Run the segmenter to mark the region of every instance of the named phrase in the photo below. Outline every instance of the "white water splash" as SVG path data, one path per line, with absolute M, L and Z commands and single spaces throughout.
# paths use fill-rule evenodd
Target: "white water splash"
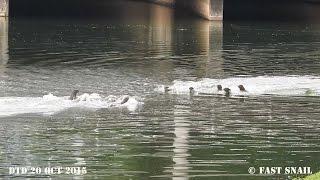
M 220 84 L 224 88 L 231 88 L 231 94 L 236 96 L 239 95 L 263 95 L 268 94 L 272 95 L 293 96 L 320 96 L 320 77 L 310 76 L 266 76 L 252 77 L 240 76 L 238 77 L 229 78 L 223 79 L 210 79 L 206 78 L 199 81 L 185 81 L 175 80 L 172 86 L 168 86 L 170 90 L 169 93 L 176 94 L 189 94 L 189 87 L 193 87 L 196 93 L 220 94 L 223 92 L 218 92 L 217 87 Z M 160 92 L 164 92 L 164 86 L 160 85 L 154 90 Z M 242 85 L 246 88 L 247 92 L 241 92 L 238 87 L 238 85 Z
M 71 108 L 84 108 L 96 110 L 96 109 L 109 108 L 126 108 L 130 111 L 135 111 L 142 102 L 138 102 L 135 97 L 125 96 L 119 96 L 121 97 L 114 96 L 102 97 L 98 94 L 95 93 L 91 94 L 86 93 L 81 95 L 75 100 L 69 100 L 69 97 L 57 97 L 50 93 L 41 97 L 0 97 L 0 116 L 8 116 L 20 114 L 34 113 L 39 114 L 49 115 Z M 121 103 L 125 97 L 129 97 L 128 101 L 121 105 Z

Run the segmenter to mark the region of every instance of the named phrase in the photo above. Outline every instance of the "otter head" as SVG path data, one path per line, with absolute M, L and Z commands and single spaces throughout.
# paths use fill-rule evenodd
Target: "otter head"
M 229 97 L 231 92 L 231 89 L 228 88 L 224 88 L 225 94 L 228 98 Z
M 228 88 L 224 88 L 224 90 L 226 93 L 230 93 L 231 91 L 232 90 Z
M 222 91 L 222 86 L 221 85 L 217 85 L 217 87 L 218 91 Z
M 193 87 L 189 87 L 189 92 L 192 94 L 195 92 Z
M 165 88 L 164 86 L 164 91 L 167 92 L 171 91 L 170 90 L 168 86 L 166 86 Z
M 79 90 L 75 90 L 72 92 L 76 95 L 78 92 L 79 94 Z
M 238 88 L 241 90 L 239 91 L 245 92 L 246 90 L 243 85 L 239 85 Z

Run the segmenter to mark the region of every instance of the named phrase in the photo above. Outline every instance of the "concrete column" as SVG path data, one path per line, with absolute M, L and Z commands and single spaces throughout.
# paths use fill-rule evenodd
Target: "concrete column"
M 7 17 L 9 14 L 9 0 L 0 0 L 0 17 Z
M 176 6 L 181 8 L 185 8 L 185 9 L 194 13 L 208 20 L 222 20 L 223 18 L 223 0 L 177 0 L 176 2 Z
M 213 20 L 223 20 L 223 8 L 224 0 L 210 0 L 210 18 L 208 19 Z
M 9 58 L 8 51 L 8 18 L 4 17 L 0 17 L 0 75 L 2 74 L 5 69 L 6 64 L 7 64 Z

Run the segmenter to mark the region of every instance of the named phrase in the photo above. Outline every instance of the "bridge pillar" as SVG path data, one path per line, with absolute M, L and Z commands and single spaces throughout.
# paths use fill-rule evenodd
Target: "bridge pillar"
M 224 0 L 210 0 L 210 15 L 209 19 L 212 20 L 223 20 L 223 16 Z
M 7 17 L 9 14 L 9 0 L 0 0 L 0 17 Z
M 8 52 L 8 18 L 4 17 L 0 17 L 0 76 L 3 69 L 2 67 L 6 65 L 8 61 L 9 57 Z
M 176 3 L 177 7 L 181 7 L 193 12 L 194 13 L 206 19 L 211 20 L 223 20 L 223 1 L 225 0 L 176 0 Z

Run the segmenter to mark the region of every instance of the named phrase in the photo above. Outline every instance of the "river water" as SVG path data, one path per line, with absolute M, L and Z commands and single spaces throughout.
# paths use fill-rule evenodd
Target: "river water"
M 248 167 L 266 167 L 308 166 L 315 172 L 319 171 L 320 101 L 320 26 L 312 23 L 258 22 L 211 22 L 190 18 L 176 17 L 171 9 L 153 5 L 132 2 L 113 18 L 53 18 L 47 17 L 11 18 L 8 25 L 1 19 L 0 86 L 0 178 L 10 177 L 8 168 L 14 166 L 49 167 L 87 167 L 86 175 L 17 175 L 18 177 L 96 179 L 286 179 L 296 176 L 282 174 L 270 176 L 248 174 Z M 218 84 L 231 89 L 231 97 L 226 97 L 215 89 Z M 73 89 L 79 89 L 80 99 L 73 101 L 67 99 Z M 237 87 L 241 83 L 248 91 L 242 94 Z M 129 97 L 128 103 L 120 104 L 124 97 Z M 195 93 L 189 94 L 189 87 L 194 87 Z M 164 92 L 165 85 L 172 91 Z M 142 9 L 134 11 L 137 6 Z

